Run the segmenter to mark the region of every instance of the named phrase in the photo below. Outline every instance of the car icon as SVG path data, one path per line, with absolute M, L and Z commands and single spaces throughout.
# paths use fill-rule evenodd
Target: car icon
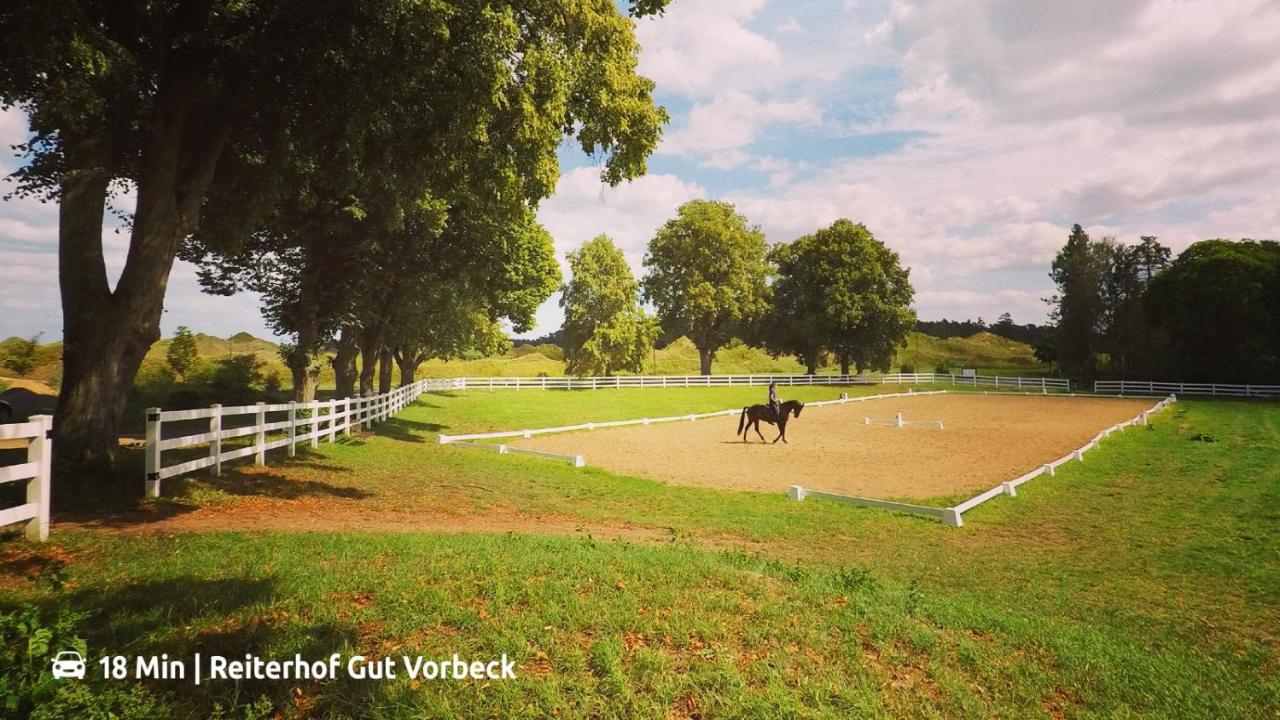
M 55 656 L 52 662 L 52 673 L 54 678 L 61 679 L 71 678 L 78 679 L 83 679 L 86 672 L 86 665 L 82 656 L 77 651 L 62 651 Z

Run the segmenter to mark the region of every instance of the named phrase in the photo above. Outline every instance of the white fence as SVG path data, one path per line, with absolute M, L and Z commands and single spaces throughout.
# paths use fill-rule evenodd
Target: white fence
M 161 480 L 209 467 L 214 475 L 221 475 L 222 463 L 252 455 L 257 465 L 265 465 L 265 452 L 284 447 L 290 457 L 295 455 L 297 445 L 304 442 L 314 449 L 322 439 L 333 443 L 339 434 L 347 435 L 355 428 L 390 418 L 426 391 L 457 388 L 461 385 L 455 380 L 422 380 L 378 395 L 302 403 L 295 402 L 225 407 L 219 405 L 193 410 L 163 411 L 159 407 L 146 410 L 146 490 L 148 497 L 159 497 Z M 164 452 L 207 447 L 207 452 L 199 457 L 168 465 L 164 464 Z M 179 432 L 199 421 L 207 422 L 207 428 L 199 432 L 166 437 L 165 428 L 181 422 L 186 424 Z M 251 441 L 225 450 L 224 441 L 247 437 Z M 268 433 L 284 436 L 268 438 Z
M 1149 416 L 1176 402 L 1176 396 L 1171 395 L 1133 418 L 1105 429 L 1084 445 L 1056 460 L 1041 466 L 1019 477 L 1001 484 L 966 501 L 952 507 L 942 508 L 816 491 L 800 486 L 791 486 L 787 494 L 793 500 L 803 500 L 812 497 L 862 506 L 886 509 L 935 518 L 950 526 L 963 527 L 963 513 L 999 495 L 1015 496 L 1017 487 L 1043 474 L 1054 476 L 1057 467 L 1073 460 L 1083 461 L 1085 453 L 1097 447 L 1101 440 L 1132 425 L 1147 425 Z
M 1185 395 L 1205 395 L 1227 397 L 1280 397 L 1280 385 L 1188 383 L 1117 380 L 1099 380 L 1094 383 L 1094 392 L 1101 394 L 1133 395 L 1137 394 L 1154 395 L 1174 394 Z
M 48 415 L 36 415 L 26 422 L 0 425 L 0 449 L 26 449 L 26 462 L 0 468 L 0 484 L 22 481 L 26 481 L 26 504 L 0 510 L 0 527 L 27 521 L 25 532 L 27 538 L 34 540 L 44 540 L 48 537 L 49 523 L 51 461 L 52 442 L 50 438 L 52 426 L 52 417 Z
M 452 435 L 441 434 L 437 437 L 439 444 L 462 444 L 494 449 L 500 446 L 468 442 L 467 441 L 507 438 L 529 438 L 539 435 L 578 431 L 589 431 L 605 428 L 684 421 L 692 422 L 701 419 L 726 416 L 737 416 L 744 410 L 740 407 L 726 410 L 661 417 L 613 421 L 588 422 L 569 426 L 560 426 L 495 432 Z M 907 392 L 851 397 L 805 403 L 805 407 L 813 407 L 898 397 L 912 397 L 945 394 L 944 390 L 917 392 L 909 390 Z M 567 459 L 580 456 L 555 456 Z M 506 451 L 517 452 L 521 449 L 511 448 Z M 529 454 L 547 454 L 530 452 Z M 585 463 L 576 463 L 579 467 Z
M 881 375 L 804 375 L 782 374 L 734 375 L 654 375 L 575 377 L 566 376 L 514 377 L 465 377 L 456 379 L 464 389 L 603 389 L 761 386 L 774 382 L 786 386 L 821 385 L 942 384 L 960 387 L 990 387 L 1023 390 L 1070 391 L 1070 383 L 1067 379 L 987 376 L 966 376 L 942 373 L 897 373 Z

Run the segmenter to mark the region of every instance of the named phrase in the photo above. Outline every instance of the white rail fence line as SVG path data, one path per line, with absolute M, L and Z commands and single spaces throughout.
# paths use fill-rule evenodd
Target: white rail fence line
M 32 540 L 47 540 L 49 527 L 52 415 L 35 415 L 26 422 L 0 425 L 0 449 L 26 449 L 27 455 L 26 462 L 0 468 L 0 484 L 26 481 L 26 504 L 0 510 L 0 527 L 26 521 L 25 536 Z
M 1015 496 L 1017 487 L 1043 474 L 1054 476 L 1057 467 L 1073 460 L 1082 461 L 1086 452 L 1097 447 L 1101 440 L 1132 425 L 1147 425 L 1149 416 L 1176 402 L 1176 395 L 1170 395 L 1158 403 L 1129 420 L 1104 429 L 1084 445 L 1058 459 L 1014 479 L 1001 484 L 953 507 L 941 508 L 815 491 L 801 486 L 791 486 L 787 492 L 788 497 L 797 501 L 812 497 L 862 506 L 879 508 L 936 518 L 948 526 L 963 527 L 963 513 L 995 497 L 1002 495 Z
M 1192 383 L 1116 380 L 1100 380 L 1094 382 L 1094 393 L 1132 395 L 1138 394 L 1157 395 L 1173 394 L 1180 395 L 1205 395 L 1227 397 L 1280 397 L 1280 385 L 1234 384 Z
M 900 428 L 912 426 L 931 427 L 935 427 L 940 430 L 944 429 L 944 425 L 942 420 L 908 420 L 904 419 L 903 415 L 900 411 L 893 418 L 887 419 L 880 419 L 864 416 L 863 420 L 863 424 L 869 426 L 873 425 Z
M 459 388 L 457 380 L 443 380 L 421 380 L 378 395 L 301 403 L 295 402 L 224 407 L 216 404 L 208 408 L 172 411 L 150 408 L 146 411 L 146 494 L 150 497 L 159 497 L 161 480 L 207 468 L 216 476 L 221 474 L 223 462 L 253 456 L 256 465 L 264 465 L 266 451 L 283 447 L 293 457 L 300 442 L 316 448 L 321 440 L 334 442 L 339 434 L 349 435 L 353 429 L 387 420 L 427 391 Z M 208 420 L 208 431 L 171 437 L 164 437 L 165 423 Z M 172 465 L 164 465 L 163 452 L 203 446 L 209 448 L 206 455 Z M 223 441 L 251 436 L 251 444 L 224 450 Z M 252 416 L 252 423 L 224 428 L 225 419 Z M 283 432 L 285 436 L 269 440 L 266 434 Z
M 696 420 L 717 417 L 741 415 L 742 407 L 727 410 L 652 418 L 612 421 L 589 422 L 570 426 L 563 426 L 481 433 L 450 435 L 438 434 L 438 444 L 464 444 L 468 446 L 480 446 L 491 449 L 497 446 L 466 441 L 508 438 L 530 438 L 538 435 L 577 431 L 588 431 L 605 428 Z M 945 390 L 915 392 L 910 389 L 906 392 L 841 398 L 831 400 L 807 402 L 804 407 L 817 407 L 870 400 L 900 397 L 911 397 L 946 394 Z M 579 456 L 556 456 L 566 458 Z M 510 451 L 521 451 L 517 447 Z
M 1067 379 L 987 376 L 968 376 L 940 373 L 896 374 L 879 375 L 804 375 L 782 374 L 740 375 L 691 375 L 681 376 L 651 375 L 582 377 L 560 376 L 520 377 L 465 377 L 456 379 L 463 389 L 586 389 L 726 387 L 767 385 L 771 382 L 789 386 L 823 385 L 928 384 L 948 384 L 959 387 L 989 387 L 1013 389 L 1070 392 L 1070 383 Z

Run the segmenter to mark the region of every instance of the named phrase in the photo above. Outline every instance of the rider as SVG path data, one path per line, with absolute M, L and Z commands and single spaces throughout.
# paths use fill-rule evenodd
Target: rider
M 768 404 L 775 417 L 777 417 L 780 411 L 780 402 L 777 391 L 776 381 L 771 381 L 768 387 Z

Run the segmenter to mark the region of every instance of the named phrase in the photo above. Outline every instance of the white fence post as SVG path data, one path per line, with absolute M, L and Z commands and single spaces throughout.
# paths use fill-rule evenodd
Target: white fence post
M 37 506 L 36 515 L 26 524 L 25 535 L 28 540 L 44 540 L 48 538 L 49 524 L 52 433 L 52 415 L 38 415 L 30 417 L 29 421 L 39 423 L 37 434 L 28 442 L 27 455 L 27 462 L 38 465 L 37 475 L 27 481 L 26 494 L 26 502 Z
M 221 447 L 222 443 L 221 408 L 221 404 L 213 404 L 211 407 L 212 414 L 210 418 L 209 431 L 212 435 L 209 446 L 210 448 L 210 456 L 213 460 L 211 466 L 211 474 L 216 477 L 221 475 Z
M 160 491 L 159 471 L 160 467 L 161 415 L 161 409 L 157 407 L 151 407 L 146 410 L 145 461 L 145 472 L 146 496 L 153 498 L 159 497 Z
M 331 444 L 336 441 L 336 424 L 337 399 L 330 399 L 329 406 L 328 439 Z
M 318 401 L 313 399 L 308 404 L 310 418 L 309 435 L 309 444 L 310 448 L 314 449 L 318 448 L 319 436 L 319 428 L 318 419 L 319 405 Z
M 288 441 L 288 457 L 296 457 L 296 448 L 295 444 L 297 420 L 297 409 L 295 401 L 290 401 L 288 409 L 288 424 L 287 429 Z
M 344 398 L 344 423 L 343 427 L 345 436 L 350 436 L 352 424 L 352 405 L 350 396 L 349 397 Z
M 260 466 L 265 465 L 265 428 L 266 418 L 265 403 L 259 401 L 255 417 L 256 426 L 255 443 L 255 464 Z
M 355 415 L 348 418 L 349 423 L 355 422 L 357 430 L 361 429 L 363 422 L 363 411 L 364 403 L 360 392 L 357 390 L 354 397 L 356 409 Z

